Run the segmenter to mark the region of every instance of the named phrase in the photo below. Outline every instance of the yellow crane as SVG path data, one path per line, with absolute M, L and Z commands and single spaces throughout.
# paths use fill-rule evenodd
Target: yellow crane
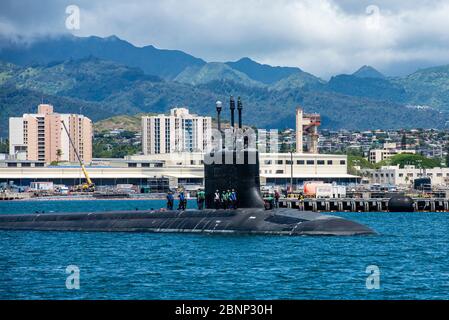
M 61 121 L 64 128 L 68 136 L 70 142 L 73 148 L 77 158 L 80 164 L 81 168 L 87 182 L 76 187 L 77 192 L 78 191 L 84 191 L 91 192 L 95 191 L 95 185 L 90 178 L 82 160 L 79 155 L 74 143 L 66 126 L 64 122 L 65 121 Z

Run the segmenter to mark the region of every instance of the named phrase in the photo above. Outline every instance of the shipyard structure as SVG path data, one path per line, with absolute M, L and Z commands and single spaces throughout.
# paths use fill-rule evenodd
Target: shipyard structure
M 114 186 L 120 184 L 130 184 L 141 187 L 148 186 L 163 185 L 167 188 L 174 188 L 182 184 L 186 189 L 196 190 L 204 185 L 204 176 L 203 153 L 184 153 L 161 154 L 149 156 L 131 156 L 124 159 L 93 159 L 90 165 L 86 167 L 91 178 L 97 186 Z M 345 184 L 358 183 L 361 178 L 347 173 L 347 157 L 343 155 L 334 155 L 274 153 L 260 153 L 260 177 L 262 185 L 274 185 L 286 187 L 292 182 L 294 186 L 301 185 L 307 181 L 320 181 L 330 183 Z M 29 186 L 33 182 L 49 182 L 69 186 L 77 185 L 85 178 L 79 166 L 61 164 L 57 166 L 53 166 L 40 161 L 24 160 L 5 160 L 0 163 L 0 183 L 5 182 L 21 186 Z

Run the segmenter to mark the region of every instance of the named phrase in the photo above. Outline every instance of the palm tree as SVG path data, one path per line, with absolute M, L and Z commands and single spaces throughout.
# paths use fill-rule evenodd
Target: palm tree
M 57 149 L 56 156 L 57 154 L 57 162 L 59 162 L 61 157 L 63 154 L 62 150 L 61 149 Z

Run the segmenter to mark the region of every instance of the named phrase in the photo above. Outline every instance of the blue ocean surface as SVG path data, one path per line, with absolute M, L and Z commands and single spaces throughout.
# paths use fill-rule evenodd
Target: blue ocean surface
M 179 234 L 80 232 L 0 231 L 0 299 L 447 299 L 449 295 L 449 213 L 335 213 L 364 224 L 379 232 L 376 236 L 334 237 L 310 237 Z M 119 210 L 124 209 L 147 209 L 163 207 L 164 201 L 97 200 L 93 201 L 34 201 L 0 202 L 0 214 L 15 213 Z M 80 289 L 66 289 L 66 268 L 71 265 L 78 266 L 80 273 Z M 379 289 L 367 289 L 368 266 L 379 268 Z

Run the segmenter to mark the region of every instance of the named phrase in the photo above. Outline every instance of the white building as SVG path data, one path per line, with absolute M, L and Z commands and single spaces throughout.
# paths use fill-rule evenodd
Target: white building
M 146 116 L 142 117 L 142 150 L 144 155 L 153 154 L 163 154 L 175 152 L 201 152 L 205 150 L 211 139 L 211 134 L 212 122 L 211 117 L 206 117 L 190 114 L 188 109 L 184 108 L 172 108 L 169 115 L 162 114 L 155 116 Z
M 259 156 L 261 184 L 266 185 L 289 186 L 291 180 L 295 186 L 302 186 L 304 182 L 311 181 L 334 182 L 338 184 L 346 184 L 360 182 L 360 177 L 348 174 L 347 171 L 347 155 L 285 153 L 260 153 Z M 182 176 L 189 179 L 189 168 L 193 168 L 203 170 L 203 162 L 204 154 L 199 152 L 193 153 L 182 152 L 184 153 L 161 154 L 148 156 L 143 155 L 127 156 L 126 160 L 138 163 L 144 161 L 159 161 L 166 166 L 184 168 Z
M 447 186 L 449 179 L 449 168 L 437 168 L 425 169 L 417 168 L 413 165 L 405 166 L 401 169 L 398 164 L 397 166 L 384 166 L 376 170 L 366 170 L 370 183 L 377 184 L 388 185 L 407 186 L 411 186 L 415 179 L 426 177 L 430 178 L 432 186 Z
M 93 159 L 92 165 L 87 167 L 88 174 L 97 186 L 122 184 L 147 185 L 154 179 L 167 178 L 171 189 L 183 184 L 187 189 L 194 189 L 204 185 L 203 153 L 173 153 L 171 154 L 159 154 L 148 156 L 131 156 L 124 159 Z M 291 180 L 294 186 L 301 189 L 305 181 L 320 181 L 326 183 L 334 182 L 341 185 L 358 182 L 361 178 L 347 173 L 346 155 L 293 154 L 285 153 L 261 153 L 259 158 L 260 166 L 260 175 L 261 185 L 288 187 Z M 68 185 L 75 185 L 84 180 L 84 176 L 79 166 L 44 166 L 44 162 L 38 162 L 7 160 L 0 163 L 0 183 L 12 181 L 17 185 L 29 186 L 31 182 L 46 181 L 51 181 L 55 184 Z
M 414 154 L 417 152 L 414 150 L 407 150 L 397 149 L 397 147 L 396 143 L 386 143 L 383 145 L 383 149 L 374 149 L 370 150 L 369 155 L 369 161 L 372 163 L 377 163 L 388 159 L 397 154 L 401 154 L 406 153 L 410 154 Z

